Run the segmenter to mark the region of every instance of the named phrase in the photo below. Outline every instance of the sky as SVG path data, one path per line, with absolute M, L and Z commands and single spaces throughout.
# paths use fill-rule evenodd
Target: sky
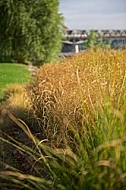
M 62 13 L 64 17 L 64 22 L 66 26 L 70 29 L 88 29 L 99 29 L 97 30 L 104 29 L 126 29 L 126 0 L 58 0 L 60 1 L 60 5 L 59 9 L 60 13 Z

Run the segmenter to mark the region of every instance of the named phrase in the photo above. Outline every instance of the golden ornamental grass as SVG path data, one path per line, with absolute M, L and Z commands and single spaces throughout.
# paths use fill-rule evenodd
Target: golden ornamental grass
M 126 185 L 126 107 L 126 51 L 118 50 L 119 51 L 109 50 L 102 51 L 97 49 L 96 52 L 92 50 L 88 52 L 78 54 L 69 59 L 66 59 L 60 63 L 43 65 L 37 72 L 35 77 L 25 88 L 16 90 L 17 88 L 8 89 L 8 99 L 6 102 L 8 109 L 0 110 L 5 117 L 0 117 L 0 121 L 7 130 L 2 130 L 0 125 L 0 136 L 1 154 L 0 156 L 3 160 L 0 173 L 0 183 L 2 188 L 16 185 L 17 189 L 21 188 L 30 189 L 78 189 L 76 190 L 89 189 L 106 190 L 125 189 Z M 5 119 L 9 119 L 5 126 Z
M 87 122 L 91 123 L 95 122 L 94 115 L 97 111 L 101 112 L 103 107 L 107 103 L 114 108 L 123 109 L 124 105 L 124 101 L 126 96 L 126 51 L 118 50 L 119 51 L 111 50 L 101 50 L 93 51 L 94 50 L 84 53 L 77 54 L 71 58 L 66 59 L 60 63 L 54 64 L 47 64 L 42 66 L 38 71 L 35 80 L 30 83 L 27 87 L 27 94 L 28 92 L 30 106 L 34 113 L 34 116 L 38 121 L 43 131 L 48 139 L 54 138 L 56 136 L 58 139 L 58 141 L 62 141 L 62 139 L 66 138 L 68 131 L 71 126 L 78 126 L 79 128 Z

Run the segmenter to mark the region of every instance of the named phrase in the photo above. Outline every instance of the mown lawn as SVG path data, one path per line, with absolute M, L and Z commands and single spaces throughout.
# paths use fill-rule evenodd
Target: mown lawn
M 3 91 L 6 87 L 8 85 L 13 83 L 17 83 L 22 84 L 27 82 L 30 78 L 30 74 L 28 70 L 28 66 L 26 65 L 21 64 L 7 63 L 0 63 L 0 99 L 2 99 L 3 95 Z

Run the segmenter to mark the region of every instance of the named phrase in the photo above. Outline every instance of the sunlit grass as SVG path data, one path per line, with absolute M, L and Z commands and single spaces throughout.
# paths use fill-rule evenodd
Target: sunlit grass
M 1 100 L 3 96 L 3 91 L 6 87 L 6 86 L 10 84 L 17 83 L 22 84 L 28 82 L 30 78 L 30 74 L 28 70 L 28 66 L 20 64 L 8 63 L 0 63 L 0 96 Z
M 65 139 L 67 135 L 67 127 L 69 130 L 69 126 L 80 126 L 88 123 L 93 124 L 95 120 L 94 113 L 98 111 L 102 112 L 104 104 L 109 104 L 109 106 L 119 110 L 123 109 L 124 105 L 125 95 L 126 73 L 126 58 L 125 51 L 100 51 L 93 51 L 76 55 L 71 59 L 66 59 L 63 63 L 59 64 L 51 65 L 45 65 L 38 70 L 37 76 L 34 81 L 33 81 L 28 85 L 27 90 L 30 105 L 39 123 L 46 138 L 50 139 L 55 136 L 57 140 L 62 141 L 63 135 Z M 66 132 L 64 135 L 64 131 Z
M 82 54 L 75 55 L 72 59 L 67 59 L 60 64 L 48 65 L 42 66 L 38 71 L 34 80 L 27 85 L 26 89 L 22 93 L 15 91 L 8 99 L 9 103 L 7 108 L 1 111 L 2 115 L 1 119 L 4 120 L 2 127 L 0 139 L 3 144 L 3 148 L 8 143 L 10 148 L 21 161 L 21 167 L 15 169 L 16 165 L 11 166 L 4 163 L 7 160 L 2 161 L 2 170 L 0 171 L 1 187 L 8 187 L 7 180 L 10 181 L 12 186 L 17 185 L 17 189 L 23 188 L 31 190 L 51 189 L 54 190 L 102 190 L 125 190 L 126 184 L 126 94 L 126 56 L 125 51 L 117 51 L 109 50 L 104 51 L 99 50 L 92 51 Z M 29 115 L 22 117 L 18 117 L 21 107 L 30 111 L 24 113 Z M 26 124 L 30 115 L 32 122 L 35 121 L 34 125 Z M 12 132 L 6 131 L 5 125 L 11 127 Z M 20 94 L 24 103 L 19 103 L 14 99 L 20 100 Z M 28 170 L 25 169 L 28 165 Z M 6 117 L 7 122 L 4 121 Z

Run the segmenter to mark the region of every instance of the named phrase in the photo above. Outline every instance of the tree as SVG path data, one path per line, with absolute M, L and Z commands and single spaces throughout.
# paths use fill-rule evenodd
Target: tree
M 58 12 L 59 4 L 59 0 L 0 0 L 0 48 L 1 56 L 10 58 L 15 60 L 22 59 L 31 61 L 35 64 L 39 65 L 43 63 L 54 61 L 57 57 L 61 47 L 62 33 L 60 29 L 63 22 L 62 16 Z
M 100 48 L 104 49 L 108 48 L 108 50 L 111 46 L 111 41 L 110 40 L 106 43 L 104 43 L 102 36 L 98 35 L 96 31 L 92 30 L 91 30 L 86 42 L 84 43 L 84 47 L 87 49 L 93 49 Z
M 94 48 L 97 42 L 97 35 L 95 31 L 93 30 L 91 30 L 87 40 L 86 44 L 85 44 L 87 48 Z

